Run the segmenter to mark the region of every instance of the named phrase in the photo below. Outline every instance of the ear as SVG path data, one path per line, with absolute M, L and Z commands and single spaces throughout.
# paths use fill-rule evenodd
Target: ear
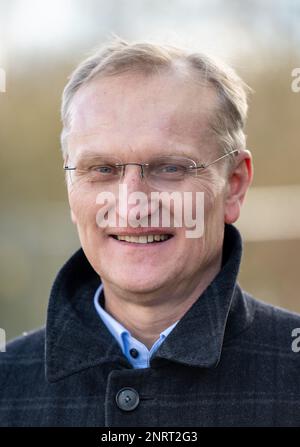
M 241 206 L 244 200 L 247 191 L 253 179 L 253 173 L 252 156 L 249 150 L 242 150 L 235 161 L 235 165 L 231 169 L 228 175 L 228 180 L 224 210 L 224 223 L 233 223 L 239 218 Z

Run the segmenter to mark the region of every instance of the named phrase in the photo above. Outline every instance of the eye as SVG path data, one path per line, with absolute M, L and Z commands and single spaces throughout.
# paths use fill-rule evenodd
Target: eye
M 165 163 L 161 164 L 158 164 L 154 170 L 154 174 L 159 175 L 163 175 L 175 177 L 182 176 L 184 175 L 186 171 L 186 167 L 182 165 L 178 164 L 170 163 Z
M 92 170 L 97 172 L 101 174 L 109 174 L 113 173 L 114 167 L 112 166 L 106 166 L 102 165 L 104 166 L 96 166 L 92 168 Z
M 116 166 L 111 165 L 107 164 L 108 165 L 100 165 L 94 166 L 90 168 L 90 171 L 96 175 L 107 176 L 112 175 L 116 175 L 118 174 L 118 170 Z
M 92 166 L 86 171 L 87 175 L 86 179 L 92 182 L 98 182 L 111 181 L 117 178 L 118 178 L 119 172 L 117 167 L 112 164 L 113 165 L 107 164 L 104 164 L 100 165 L 96 165 Z
M 161 166 L 161 172 L 166 173 L 176 173 L 183 170 L 183 168 L 177 165 L 163 165 L 165 166 Z

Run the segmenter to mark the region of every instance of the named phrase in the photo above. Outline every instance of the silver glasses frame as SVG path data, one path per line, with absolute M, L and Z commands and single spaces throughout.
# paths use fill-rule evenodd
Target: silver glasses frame
M 235 149 L 212 161 L 213 162 L 199 164 L 198 166 L 194 160 L 187 158 L 189 157 L 180 157 L 193 162 L 194 165 L 189 166 L 187 173 L 188 175 L 189 171 L 204 169 L 205 169 L 213 164 L 214 164 L 230 155 L 234 155 L 237 156 L 240 152 L 240 150 L 236 149 Z M 119 177 L 119 181 L 124 175 L 125 171 L 125 167 L 128 165 L 133 165 L 140 166 L 141 168 L 141 176 L 142 180 L 145 176 L 144 174 L 144 170 L 145 166 L 147 168 L 152 163 L 145 163 L 130 162 L 126 163 L 118 163 L 113 166 L 118 167 L 119 167 L 123 168 Z M 66 171 L 73 171 L 77 169 L 77 167 L 74 167 L 66 165 L 62 168 Z

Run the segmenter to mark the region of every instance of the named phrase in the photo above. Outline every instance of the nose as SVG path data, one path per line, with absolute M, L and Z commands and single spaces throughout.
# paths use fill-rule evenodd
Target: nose
M 128 192 L 139 191 L 145 191 L 147 188 L 145 180 L 145 174 L 143 165 L 138 163 L 128 163 L 123 166 L 123 174 L 122 178 L 121 183 L 127 184 Z
M 131 227 L 131 220 L 134 216 L 142 223 L 148 223 L 148 217 L 151 212 L 150 197 L 148 186 L 143 175 L 143 165 L 136 163 L 127 163 L 123 169 L 123 176 L 120 183 L 127 186 L 126 197 L 122 195 L 119 197 L 118 210 L 118 215 L 119 223 L 122 221 L 127 222 Z M 139 210 L 132 214 L 131 210 L 135 210 L 138 205 Z M 134 196 L 129 196 L 135 192 Z M 139 192 L 144 194 L 137 195 Z

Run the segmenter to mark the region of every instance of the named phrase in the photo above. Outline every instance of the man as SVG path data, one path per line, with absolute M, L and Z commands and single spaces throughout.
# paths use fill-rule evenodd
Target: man
M 236 221 L 252 178 L 251 154 L 245 147 L 244 127 L 247 113 L 246 86 L 232 70 L 202 55 L 163 45 L 114 41 L 77 67 L 64 90 L 62 110 L 63 127 L 62 142 L 67 187 L 72 219 L 77 228 L 82 248 L 61 268 L 51 291 L 46 328 L 12 341 L 0 358 L 0 424 L 12 426 L 170 426 L 262 426 L 299 425 L 300 419 L 298 356 L 291 348 L 293 329 L 300 326 L 299 316 L 257 301 L 238 286 L 237 279 L 242 250 L 241 236 L 232 224 Z M 190 212 L 196 226 L 201 221 L 200 234 L 187 233 L 188 223 L 179 219 Z M 137 208 L 136 197 L 147 198 L 147 203 Z M 155 192 L 167 194 L 150 202 L 150 195 Z M 158 226 L 151 220 L 154 214 L 158 215 Z M 189 193 L 192 200 L 179 202 Z M 168 194 L 175 194 L 172 199 L 167 207 Z

